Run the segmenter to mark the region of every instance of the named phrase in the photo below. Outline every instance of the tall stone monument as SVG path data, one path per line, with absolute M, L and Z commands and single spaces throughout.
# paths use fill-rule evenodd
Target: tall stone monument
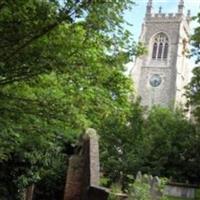
M 136 89 L 138 93 L 141 97 L 142 105 L 149 107 L 156 105 L 160 105 L 166 107 L 172 107 L 172 108 L 178 104 L 185 104 L 184 91 L 184 87 L 189 81 L 189 75 L 191 70 L 191 66 L 189 66 L 189 61 L 187 57 L 187 53 L 189 44 L 190 22 L 190 10 L 185 17 L 184 10 L 184 0 L 179 0 L 178 7 L 178 11 L 175 13 L 171 13 L 167 14 L 162 12 L 161 6 L 157 14 L 153 12 L 153 0 L 148 0 L 145 17 L 140 37 L 140 41 L 147 47 L 148 53 L 136 59 L 135 65 L 131 73 L 131 75 L 135 83 Z
M 100 170 L 99 165 L 99 147 L 98 140 L 99 138 L 94 129 L 89 128 L 80 140 L 76 147 L 75 152 L 70 158 L 69 163 L 67 175 L 65 188 L 64 195 L 64 200 L 107 200 L 109 195 L 109 189 L 105 188 L 99 186 L 100 174 L 99 175 Z M 118 199 L 122 200 L 122 198 Z

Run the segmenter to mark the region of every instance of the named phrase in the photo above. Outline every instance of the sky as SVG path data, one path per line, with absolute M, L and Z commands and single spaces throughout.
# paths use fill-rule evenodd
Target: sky
M 131 11 L 126 11 L 125 15 L 125 19 L 133 26 L 127 26 L 127 28 L 134 36 L 135 41 L 137 41 L 141 31 L 141 25 L 142 25 L 145 14 L 146 9 L 146 5 L 148 0 L 135 0 L 135 4 L 136 3 L 133 7 Z M 153 0 L 153 4 L 154 12 L 158 12 L 160 5 L 162 8 L 162 12 L 165 13 L 176 13 L 178 9 L 178 2 L 181 0 Z M 191 11 L 191 15 L 194 16 L 200 11 L 200 0 L 184 0 L 185 4 L 185 14 L 187 14 L 187 10 L 190 9 Z M 195 22 L 194 21 L 191 25 L 192 30 L 195 26 Z

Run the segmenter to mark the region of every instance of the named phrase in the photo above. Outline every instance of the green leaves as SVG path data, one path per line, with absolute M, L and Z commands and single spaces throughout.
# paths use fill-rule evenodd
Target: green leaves
M 191 42 L 193 47 L 192 50 L 192 55 L 195 56 L 196 62 L 197 63 L 199 63 L 200 61 L 200 50 L 199 46 L 200 42 L 200 28 L 199 26 L 195 28 L 194 33 L 191 38 Z M 200 24 L 200 13 L 193 19 L 197 21 L 198 25 Z
M 118 2 L 114 1 L 107 3 L 79 1 L 66 1 L 21 0 L 17 1 L 3 1 L 0 5 L 0 32 L 1 36 L 0 43 L 0 110 L 1 114 L 0 121 L 1 136 L 0 143 L 0 168 L 3 174 L 1 182 L 5 183 L 6 193 L 16 194 L 18 190 L 38 181 L 49 174 L 55 173 L 56 169 L 51 169 L 54 164 L 62 169 L 66 167 L 64 160 L 65 156 L 65 145 L 69 142 L 74 142 L 86 127 L 100 128 L 102 122 L 115 113 L 120 115 L 124 118 L 129 109 L 129 95 L 132 91 L 131 82 L 123 73 L 124 69 L 123 65 L 130 57 L 129 50 L 135 47 L 127 44 L 131 41 L 130 34 L 123 30 L 123 11 L 131 5 L 131 1 L 127 0 Z
M 191 80 L 191 81 L 186 88 L 186 96 L 188 99 L 188 107 L 191 106 L 192 106 L 192 113 L 193 113 L 195 118 L 199 125 L 200 121 L 200 67 L 196 67 L 193 71 L 193 76 Z
M 179 111 L 174 112 L 164 108 L 153 108 L 150 112 L 144 127 L 143 133 L 145 138 L 142 144 L 145 150 L 144 155 L 145 158 L 143 166 L 144 171 L 154 175 L 169 177 L 171 176 L 174 180 L 179 181 L 183 181 L 188 180 L 192 182 L 196 181 L 192 175 L 191 177 L 189 171 L 196 170 L 188 164 L 188 159 L 192 159 L 190 152 L 192 147 L 196 142 L 196 136 L 198 136 L 198 132 L 195 131 L 195 126 L 185 119 L 183 114 Z M 198 152 L 195 157 L 198 161 Z M 198 177 L 198 173 L 194 176 Z M 185 166 L 184 168 L 180 166 Z
M 191 110 L 194 117 L 198 125 L 199 123 L 200 125 L 200 69 L 199 67 L 195 67 L 197 68 L 193 69 L 193 75 L 192 79 L 186 88 L 186 96 L 188 99 L 187 104 L 188 102 L 188 108 Z M 200 27 L 199 25 L 196 29 L 195 27 L 194 33 L 191 38 L 191 42 L 193 47 L 192 50 L 192 56 L 194 56 L 196 60 L 196 64 L 200 62 Z M 200 12 L 195 18 L 196 22 L 197 20 L 198 26 L 200 23 Z
M 125 190 L 130 182 L 129 175 L 136 175 L 140 170 L 144 173 L 171 178 L 173 181 L 197 183 L 199 175 L 199 168 L 196 163 L 199 163 L 199 151 L 197 145 L 199 142 L 199 133 L 191 122 L 186 119 L 184 113 L 181 111 L 173 111 L 166 108 L 155 107 L 145 113 L 138 103 L 140 102 L 135 102 L 131 107 L 127 107 L 128 112 L 116 113 L 105 120 L 100 130 L 101 136 L 101 163 L 104 170 L 105 176 L 110 178 L 111 182 L 118 182 L 121 186 Z

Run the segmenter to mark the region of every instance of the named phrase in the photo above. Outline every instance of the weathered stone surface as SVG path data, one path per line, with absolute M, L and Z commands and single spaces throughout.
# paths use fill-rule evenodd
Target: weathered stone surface
M 88 191 L 91 185 L 98 185 L 99 183 L 99 153 L 98 138 L 99 138 L 94 129 L 87 129 L 86 133 L 81 139 L 76 151 L 76 154 L 71 157 L 69 162 L 69 166 L 67 176 L 67 180 L 65 188 L 64 199 L 65 200 L 87 200 L 89 199 L 88 195 Z
M 34 191 L 35 185 L 33 184 L 29 186 L 25 191 L 25 193 L 24 200 L 32 200 L 33 198 Z
M 185 52 L 188 48 L 189 34 L 190 31 L 188 18 L 182 13 L 174 13 L 170 14 L 162 13 L 155 13 L 149 12 L 146 16 L 142 29 L 140 37 L 140 41 L 147 47 L 148 53 L 136 59 L 135 65 L 132 71 L 132 76 L 135 83 L 138 94 L 142 97 L 142 105 L 150 107 L 154 105 L 160 105 L 166 107 L 172 107 L 177 103 L 185 103 L 185 99 L 183 95 L 184 91 L 184 87 L 189 81 L 189 76 L 191 68 L 189 64 L 189 60 Z M 168 39 L 169 50 L 167 58 L 163 59 L 156 59 L 152 58 L 153 46 L 155 42 L 155 36 L 161 33 L 166 35 Z M 157 87 L 152 87 L 150 83 L 150 78 L 157 73 L 161 78 L 161 84 Z
M 168 184 L 165 188 L 164 193 L 167 195 L 175 197 L 182 198 L 195 199 L 195 188 L 190 186 L 190 187 L 176 185 L 172 185 Z
M 99 156 L 99 137 L 94 129 L 89 128 L 86 132 L 86 137 L 90 138 L 89 139 L 89 159 L 90 177 L 90 185 L 99 185 L 100 173 L 99 175 L 100 171 Z
M 116 196 L 115 200 L 128 200 L 128 196 L 125 194 L 115 194 L 115 198 Z
M 67 182 L 65 188 L 64 200 L 81 200 L 84 194 L 84 189 L 88 188 L 86 187 L 88 186 L 84 186 L 85 180 L 83 182 L 84 176 L 84 165 L 85 165 L 83 157 L 79 155 L 75 155 L 70 158 L 68 170 L 67 177 Z

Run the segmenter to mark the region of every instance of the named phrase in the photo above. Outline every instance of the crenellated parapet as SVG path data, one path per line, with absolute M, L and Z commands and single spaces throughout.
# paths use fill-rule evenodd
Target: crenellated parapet
M 161 23 L 168 22 L 179 22 L 183 20 L 185 20 L 188 24 L 189 25 L 191 20 L 191 16 L 189 15 L 186 16 L 182 14 L 178 13 L 151 13 L 153 14 L 146 15 L 145 20 L 145 22 L 163 22 Z M 188 13 L 190 12 L 189 10 Z
M 173 20 L 180 19 L 184 18 L 191 19 L 190 12 L 190 10 L 188 10 L 188 13 L 186 17 L 184 14 L 176 13 L 152 13 L 146 16 L 145 20 L 146 18 L 146 20 L 151 19 L 159 19 L 163 20 L 164 19 Z
M 179 21 L 185 19 L 189 24 L 191 20 L 191 13 L 189 9 L 186 16 L 184 13 L 184 0 L 180 0 L 179 4 L 178 5 L 178 9 L 176 13 L 163 13 L 162 11 L 162 7 L 159 8 L 159 12 L 158 13 L 154 13 L 153 10 L 153 1 L 151 0 L 149 0 L 147 4 L 145 19 L 146 22 L 151 21 L 159 21 L 166 22 L 164 21 L 174 22 Z

